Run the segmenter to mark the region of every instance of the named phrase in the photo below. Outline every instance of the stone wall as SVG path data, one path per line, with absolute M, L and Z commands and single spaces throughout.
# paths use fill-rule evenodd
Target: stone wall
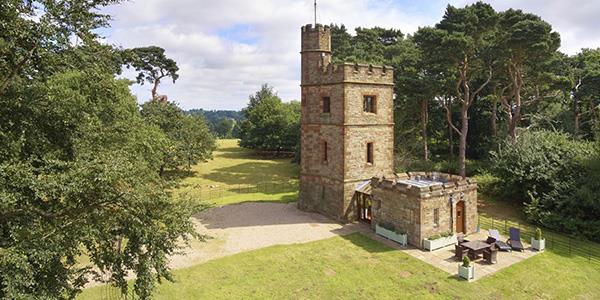
M 422 248 L 422 240 L 433 235 L 449 232 L 456 232 L 456 204 L 460 201 L 465 201 L 465 215 L 464 220 L 465 230 L 467 234 L 476 232 L 478 215 L 477 208 L 477 183 L 472 179 L 446 174 L 417 172 L 397 174 L 392 178 L 375 177 L 371 180 L 373 203 L 373 219 L 372 226 L 378 223 L 393 223 L 397 229 L 408 233 L 409 244 Z M 412 179 L 416 178 L 435 179 L 446 182 L 424 187 L 398 182 L 399 180 Z M 439 216 L 437 224 L 435 223 L 434 212 L 438 208 Z

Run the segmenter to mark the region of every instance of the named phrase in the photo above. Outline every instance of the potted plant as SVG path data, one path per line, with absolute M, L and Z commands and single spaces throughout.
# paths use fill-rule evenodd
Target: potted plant
M 407 234 L 400 230 L 396 229 L 396 226 L 391 223 L 383 222 L 381 223 L 377 223 L 375 228 L 378 235 L 385 237 L 398 243 L 404 246 L 407 244 Z
M 532 248 L 538 251 L 543 251 L 545 248 L 545 240 L 543 237 L 542 232 L 540 228 L 536 228 L 535 232 L 535 236 L 531 238 L 531 242 Z
M 459 264 L 458 269 L 459 277 L 465 279 L 469 281 L 474 279 L 474 266 L 471 265 L 471 262 L 468 256 L 464 256 L 462 264 Z
M 431 236 L 423 240 L 423 247 L 428 250 L 431 251 L 438 249 L 443 248 L 447 246 L 452 245 L 456 243 L 456 236 L 451 232 L 444 232 L 446 233 L 436 234 Z

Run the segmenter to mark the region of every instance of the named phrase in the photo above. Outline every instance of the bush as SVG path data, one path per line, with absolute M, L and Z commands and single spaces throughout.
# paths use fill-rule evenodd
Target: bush
M 497 195 L 502 193 L 498 188 L 500 185 L 500 179 L 488 172 L 484 172 L 480 174 L 473 177 L 477 182 L 478 188 L 478 192 L 483 193 L 489 195 Z
M 600 188 L 600 160 L 593 144 L 588 142 L 572 140 L 566 134 L 546 131 L 536 131 L 523 134 L 515 144 L 507 142 L 503 144 L 500 151 L 491 153 L 492 175 L 500 179 L 495 183 L 496 188 L 504 197 L 524 205 L 524 211 L 529 221 L 560 231 L 584 236 L 594 240 L 600 240 L 600 200 L 597 196 L 597 192 Z
M 504 143 L 499 151 L 491 153 L 491 166 L 492 174 L 500 179 L 499 184 L 502 188 L 503 196 L 522 203 L 529 203 L 532 197 L 554 198 L 570 193 L 578 188 L 577 183 L 581 181 L 582 170 L 585 169 L 585 159 L 589 158 L 593 152 L 593 148 L 590 143 L 573 141 L 565 134 L 546 131 L 527 132 L 520 136 L 517 142 L 513 144 L 509 142 Z
M 463 261 L 463 267 L 467 268 L 471 266 L 470 265 L 471 262 L 468 256 L 464 256 Z

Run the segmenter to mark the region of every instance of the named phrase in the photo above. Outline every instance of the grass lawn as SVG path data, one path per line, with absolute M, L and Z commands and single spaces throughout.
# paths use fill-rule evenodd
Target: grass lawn
M 583 260 L 564 257 L 550 252 L 541 254 L 472 283 L 467 283 L 399 251 L 394 250 L 359 233 L 310 243 L 282 246 L 275 246 L 218 259 L 189 268 L 174 271 L 176 283 L 166 283 L 159 286 L 156 295 L 157 299 L 279 299 L 289 298 L 300 299 L 355 299 L 359 298 L 376 299 L 422 298 L 441 299 L 595 299 L 600 298 L 600 272 L 598 265 L 588 264 Z M 109 287 L 102 286 L 85 290 L 79 299 L 98 299 L 107 298 Z
M 288 158 L 280 159 L 271 159 L 258 157 L 252 151 L 238 146 L 238 140 L 232 139 L 218 140 L 218 149 L 213 153 L 214 159 L 193 166 L 190 174 L 185 177 L 174 191 L 176 197 L 185 193 L 200 200 L 221 205 L 250 201 L 292 202 L 297 200 L 298 194 L 298 179 L 299 167 Z

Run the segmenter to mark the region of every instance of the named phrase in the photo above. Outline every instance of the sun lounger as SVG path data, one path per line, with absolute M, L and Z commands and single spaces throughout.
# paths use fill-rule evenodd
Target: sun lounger
M 509 238 L 507 242 L 513 250 L 524 251 L 524 247 L 521 241 L 520 234 L 520 230 L 516 228 L 510 226 L 509 231 Z
M 511 251 L 511 246 L 501 240 L 498 230 L 493 229 L 489 229 L 491 230 L 488 230 L 489 234 L 489 237 L 494 238 L 496 247 L 501 251 Z

